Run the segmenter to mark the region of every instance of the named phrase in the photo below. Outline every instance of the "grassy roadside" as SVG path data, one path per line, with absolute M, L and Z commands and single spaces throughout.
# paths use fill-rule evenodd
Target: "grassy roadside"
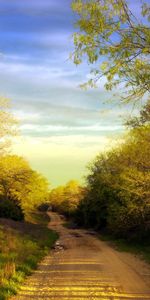
M 27 275 L 30 275 L 33 269 L 36 269 L 38 263 L 49 251 L 58 237 L 57 233 L 48 229 L 47 229 L 46 225 L 48 221 L 48 217 L 41 213 L 32 213 L 28 218 L 28 222 L 16 222 L 12 220 L 6 219 L 0 219 L 0 300 L 8 299 L 11 295 L 16 294 L 18 290 L 20 285 L 24 280 Z
M 122 252 L 126 252 L 138 255 L 139 256 L 143 259 L 148 263 L 150 264 L 150 245 L 142 244 L 141 242 L 141 244 L 134 242 L 129 242 L 123 239 L 117 239 L 110 235 L 105 233 L 103 233 L 99 235 L 99 238 L 104 241 L 108 242 L 108 244 L 112 246 L 117 250 Z
M 36 211 L 36 212 L 35 211 L 28 213 L 26 216 L 26 222 L 30 223 L 43 225 L 47 226 L 47 225 L 50 221 L 50 217 L 44 212 Z
M 148 263 L 150 264 L 150 243 L 148 246 L 148 244 L 132 242 L 128 242 L 127 240 L 118 238 L 118 239 L 114 237 L 115 236 L 109 234 L 105 231 L 99 233 L 98 231 L 95 231 L 95 234 L 100 240 L 105 241 L 111 246 L 117 250 L 121 252 L 126 252 L 138 255 L 139 257 L 143 259 Z M 77 228 L 72 220 L 65 220 L 65 221 L 63 224 L 64 227 L 70 229 L 75 229 Z M 89 230 L 90 231 L 94 229 Z M 88 229 L 87 230 L 88 232 Z

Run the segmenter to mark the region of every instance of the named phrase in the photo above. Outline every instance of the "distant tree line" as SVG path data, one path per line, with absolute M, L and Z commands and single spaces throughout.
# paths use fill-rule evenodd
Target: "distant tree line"
M 57 188 L 52 189 L 49 195 L 49 199 L 51 206 L 54 211 L 58 211 L 59 213 L 63 214 L 67 217 L 72 217 L 76 211 L 80 201 L 81 201 L 82 198 L 84 193 L 84 188 L 80 186 L 78 182 L 74 180 L 70 180 L 66 185 L 57 187 Z
M 127 121 L 127 125 L 130 129 L 124 141 L 116 147 L 108 152 L 99 154 L 89 166 L 89 173 L 86 179 L 86 185 L 83 187 L 75 181 L 68 182 L 65 186 L 61 186 L 53 189 L 49 192 L 49 188 L 47 180 L 41 175 L 32 169 L 25 159 L 16 155 L 10 155 L 8 152 L 8 143 L 5 143 L 9 136 L 14 133 L 15 120 L 8 114 L 5 107 L 0 116 L 3 122 L 0 123 L 0 147 L 1 151 L 0 156 L 0 217 L 9 217 L 17 220 L 22 219 L 31 211 L 39 207 L 42 208 L 43 203 L 51 205 L 52 209 L 74 220 L 78 225 L 99 230 L 106 230 L 118 237 L 134 240 L 147 241 L 150 234 L 150 103 L 148 100 L 138 116 Z

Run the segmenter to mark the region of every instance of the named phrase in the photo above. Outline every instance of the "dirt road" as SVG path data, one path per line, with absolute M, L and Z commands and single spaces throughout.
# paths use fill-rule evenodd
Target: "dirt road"
M 150 287 L 148 283 L 148 278 L 150 278 L 150 269 L 142 262 L 133 256 L 124 253 L 120 253 L 113 249 L 104 242 L 100 241 L 90 232 L 83 230 L 73 230 L 62 227 L 62 219 L 56 213 L 50 213 L 51 217 L 51 221 L 49 227 L 60 233 L 60 237 L 59 244 L 57 241 L 56 248 L 41 263 L 36 271 L 29 277 L 21 288 L 20 294 L 12 299 L 18 300 L 32 299 L 71 300 L 82 300 L 89 299 L 93 300 L 98 299 L 104 300 L 133 299 L 150 299 Z

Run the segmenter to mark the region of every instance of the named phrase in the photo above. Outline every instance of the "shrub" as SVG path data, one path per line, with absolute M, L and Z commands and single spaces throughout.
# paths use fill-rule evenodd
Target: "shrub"
M 25 219 L 24 218 L 24 214 L 19 204 L 15 200 L 11 199 L 7 199 L 6 201 L 2 195 L 0 198 L 0 217 L 3 218 L 10 218 L 17 221 Z

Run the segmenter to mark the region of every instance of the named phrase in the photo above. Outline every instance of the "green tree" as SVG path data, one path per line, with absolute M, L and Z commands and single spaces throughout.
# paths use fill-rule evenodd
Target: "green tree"
M 46 178 L 37 172 L 33 170 L 30 172 L 30 176 L 24 190 L 24 196 L 22 196 L 22 206 L 25 212 L 26 211 L 32 210 L 38 208 L 41 204 L 46 203 L 47 203 L 49 195 L 49 184 Z
M 74 50 L 72 57 L 75 64 L 80 64 L 85 57 L 86 57 L 89 64 L 94 65 L 91 69 L 91 79 L 84 86 L 89 85 L 92 87 L 96 86 L 96 83 L 100 81 L 101 77 L 105 76 L 106 79 L 105 88 L 110 91 L 118 85 L 120 86 L 122 93 L 122 100 L 127 101 L 138 101 L 143 98 L 148 100 L 150 89 L 150 30 L 149 26 L 150 16 L 150 7 L 145 2 L 141 7 L 141 15 L 138 20 L 131 10 L 126 0 L 73 0 L 72 5 L 72 9 L 78 16 L 76 24 L 78 31 L 74 33 Z
M 16 155 L 6 155 L 0 157 L 0 194 L 2 198 L 6 201 L 12 201 L 21 207 L 25 214 L 29 211 L 33 210 L 46 201 L 48 197 L 49 190 L 49 186 L 46 178 L 41 175 L 35 171 L 31 169 L 31 168 L 27 161 L 23 158 Z
M 60 187 L 57 187 L 51 190 L 49 195 L 49 199 L 50 203 L 52 206 L 54 210 L 60 211 L 60 208 L 62 204 L 64 197 L 64 187 L 62 186 L 58 186 Z
M 49 198 L 51 206 L 52 204 L 53 209 L 65 214 L 66 216 L 70 216 L 73 215 L 76 210 L 79 203 L 83 195 L 83 189 L 79 184 L 79 183 L 73 180 L 70 180 L 65 186 L 61 186 L 54 189 L 50 192 L 50 196 Z
M 80 202 L 77 209 L 77 221 L 81 224 L 98 229 L 107 228 L 113 234 L 130 239 L 146 239 L 150 232 L 149 219 L 150 213 L 150 134 L 150 125 L 146 125 L 132 129 L 122 144 L 110 151 L 104 154 L 100 154 L 89 167 L 90 174 L 87 177 L 87 189 L 84 197 Z
M 29 165 L 26 160 L 25 161 L 22 157 L 18 157 L 17 155 L 6 155 L 8 156 L 4 156 L 0 157 L 0 191 L 4 196 L 6 200 L 12 196 L 15 197 L 19 200 L 22 198 L 22 194 L 25 186 L 26 186 L 29 181 L 32 172 Z

